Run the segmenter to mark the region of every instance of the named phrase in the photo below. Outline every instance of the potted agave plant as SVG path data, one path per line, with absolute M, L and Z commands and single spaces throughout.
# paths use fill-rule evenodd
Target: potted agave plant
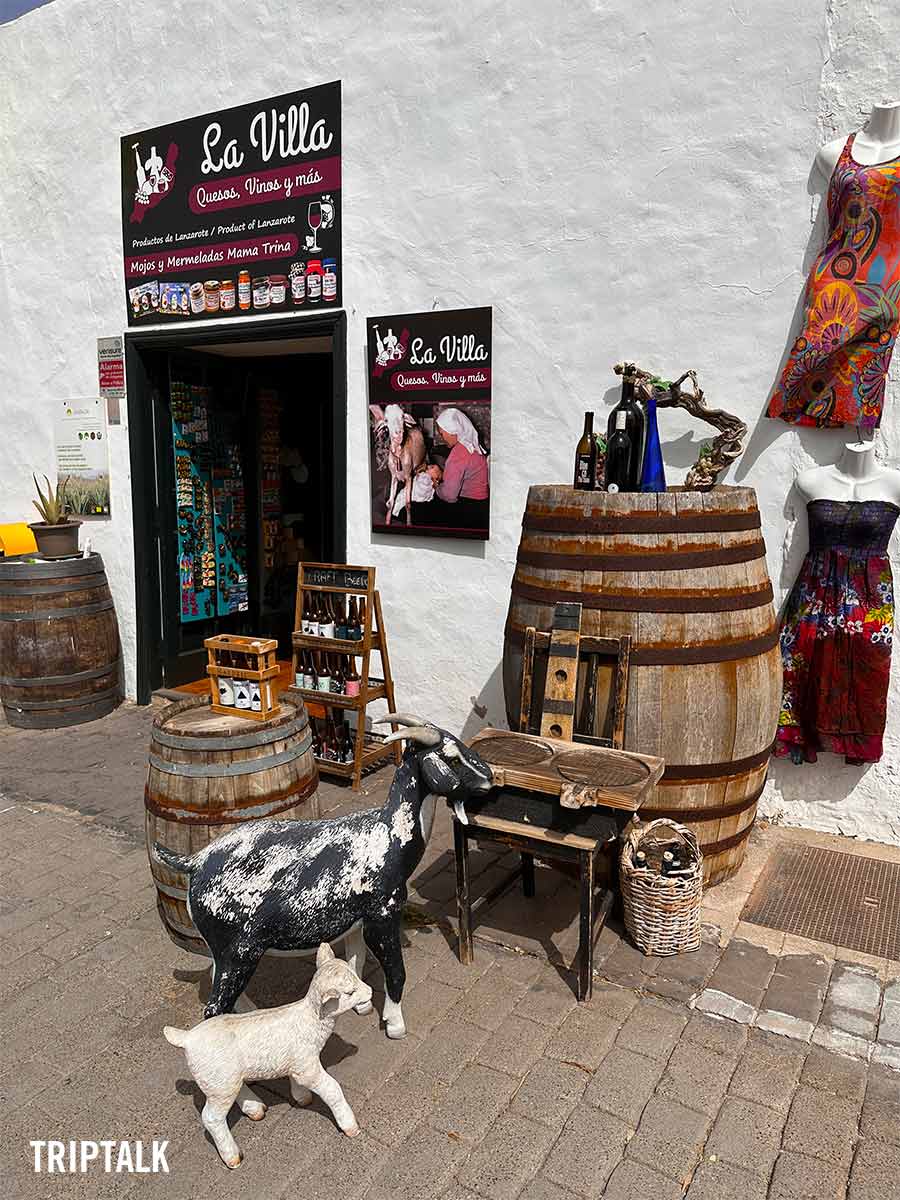
M 66 507 L 66 491 L 68 480 L 58 481 L 54 491 L 48 477 L 44 476 L 47 490 L 45 495 L 33 473 L 33 478 L 39 499 L 32 502 L 43 520 L 28 525 L 35 537 L 39 553 L 48 558 L 63 558 L 78 555 L 78 532 L 82 522 L 69 516 Z

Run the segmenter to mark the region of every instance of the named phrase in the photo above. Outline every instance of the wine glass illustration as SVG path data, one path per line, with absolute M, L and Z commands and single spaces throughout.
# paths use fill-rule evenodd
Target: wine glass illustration
M 322 221 L 321 203 L 318 201 L 311 201 L 308 205 L 308 223 L 310 228 L 313 232 L 313 244 L 309 249 L 316 253 L 321 252 L 321 248 L 318 244 L 317 239 L 317 233 Z

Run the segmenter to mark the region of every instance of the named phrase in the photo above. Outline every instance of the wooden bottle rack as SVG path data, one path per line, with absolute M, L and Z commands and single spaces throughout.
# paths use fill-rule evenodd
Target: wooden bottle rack
M 277 640 L 222 634 L 205 639 L 204 645 L 208 652 L 207 674 L 210 679 L 212 698 L 211 710 L 219 714 L 261 721 L 268 720 L 279 713 L 280 709 L 274 694 L 273 683 L 278 674 L 278 668 L 276 660 Z M 259 684 L 260 698 L 260 710 L 231 706 L 224 706 L 219 703 L 218 678 L 245 679 Z M 226 667 L 220 663 L 217 656 L 224 652 L 236 652 L 256 662 L 255 669 Z
M 400 744 L 377 742 L 366 745 L 365 715 L 368 704 L 384 698 L 390 712 L 395 711 L 394 691 L 379 594 L 374 586 L 375 568 L 340 564 L 300 563 L 298 569 L 297 594 L 295 612 L 295 631 L 292 635 L 293 650 L 292 673 L 296 679 L 298 651 L 309 649 L 361 658 L 359 696 L 352 696 L 292 686 L 287 690 L 307 702 L 329 708 L 358 711 L 353 761 L 346 763 L 316 758 L 320 773 L 351 779 L 353 790 L 359 790 L 362 771 L 391 756 L 399 764 L 401 753 Z M 305 598 L 310 593 L 326 592 L 343 596 L 357 595 L 365 600 L 365 621 L 361 640 L 330 638 L 303 633 L 300 628 Z M 370 656 L 373 651 L 379 653 L 383 678 L 370 678 Z

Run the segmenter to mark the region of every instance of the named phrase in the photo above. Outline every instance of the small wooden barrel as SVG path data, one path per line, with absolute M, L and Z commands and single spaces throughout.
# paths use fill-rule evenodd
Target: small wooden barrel
M 240 823 L 263 818 L 297 819 L 318 817 L 318 770 L 312 753 L 312 740 L 306 708 L 301 700 L 282 697 L 280 713 L 265 723 L 212 712 L 210 696 L 189 698 L 163 708 L 153 722 L 145 798 L 145 828 L 151 869 L 157 889 L 157 903 L 162 923 L 173 942 L 194 953 L 207 954 L 207 948 L 191 920 L 186 907 L 188 880 L 186 874 L 168 868 L 150 853 L 155 842 L 180 855 L 191 855 Z
M 49 728 L 75 725 L 105 716 L 119 705 L 122 698 L 120 648 L 116 615 L 101 556 L 95 553 L 86 558 L 47 560 L 37 557 L 0 558 L 0 698 L 9 724 L 20 727 Z
M 633 638 L 624 748 L 664 758 L 667 766 L 654 795 L 641 807 L 642 818 L 667 817 L 690 826 L 700 839 L 708 884 L 724 880 L 740 867 L 764 783 L 781 701 L 781 657 L 755 493 L 751 488 L 719 486 L 706 493 L 673 489 L 662 495 L 582 492 L 563 485 L 542 485 L 529 488 L 505 634 L 504 683 L 510 727 L 517 728 L 525 627 L 550 631 L 555 603 L 564 599 L 582 602 L 582 635 Z

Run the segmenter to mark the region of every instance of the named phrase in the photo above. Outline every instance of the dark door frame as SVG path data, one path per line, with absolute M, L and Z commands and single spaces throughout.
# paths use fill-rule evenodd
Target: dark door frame
M 182 351 L 225 342 L 264 341 L 327 336 L 332 337 L 332 503 L 335 559 L 342 562 L 346 555 L 346 445 L 347 417 L 346 312 L 339 310 L 301 317 L 242 321 L 230 325 L 206 324 L 199 328 L 126 332 L 125 352 L 135 574 L 135 612 L 137 651 L 137 703 L 148 704 L 153 690 L 162 684 L 162 591 L 158 551 L 159 523 L 165 513 L 158 502 L 156 453 L 166 420 L 158 382 L 147 368 L 146 352 Z

